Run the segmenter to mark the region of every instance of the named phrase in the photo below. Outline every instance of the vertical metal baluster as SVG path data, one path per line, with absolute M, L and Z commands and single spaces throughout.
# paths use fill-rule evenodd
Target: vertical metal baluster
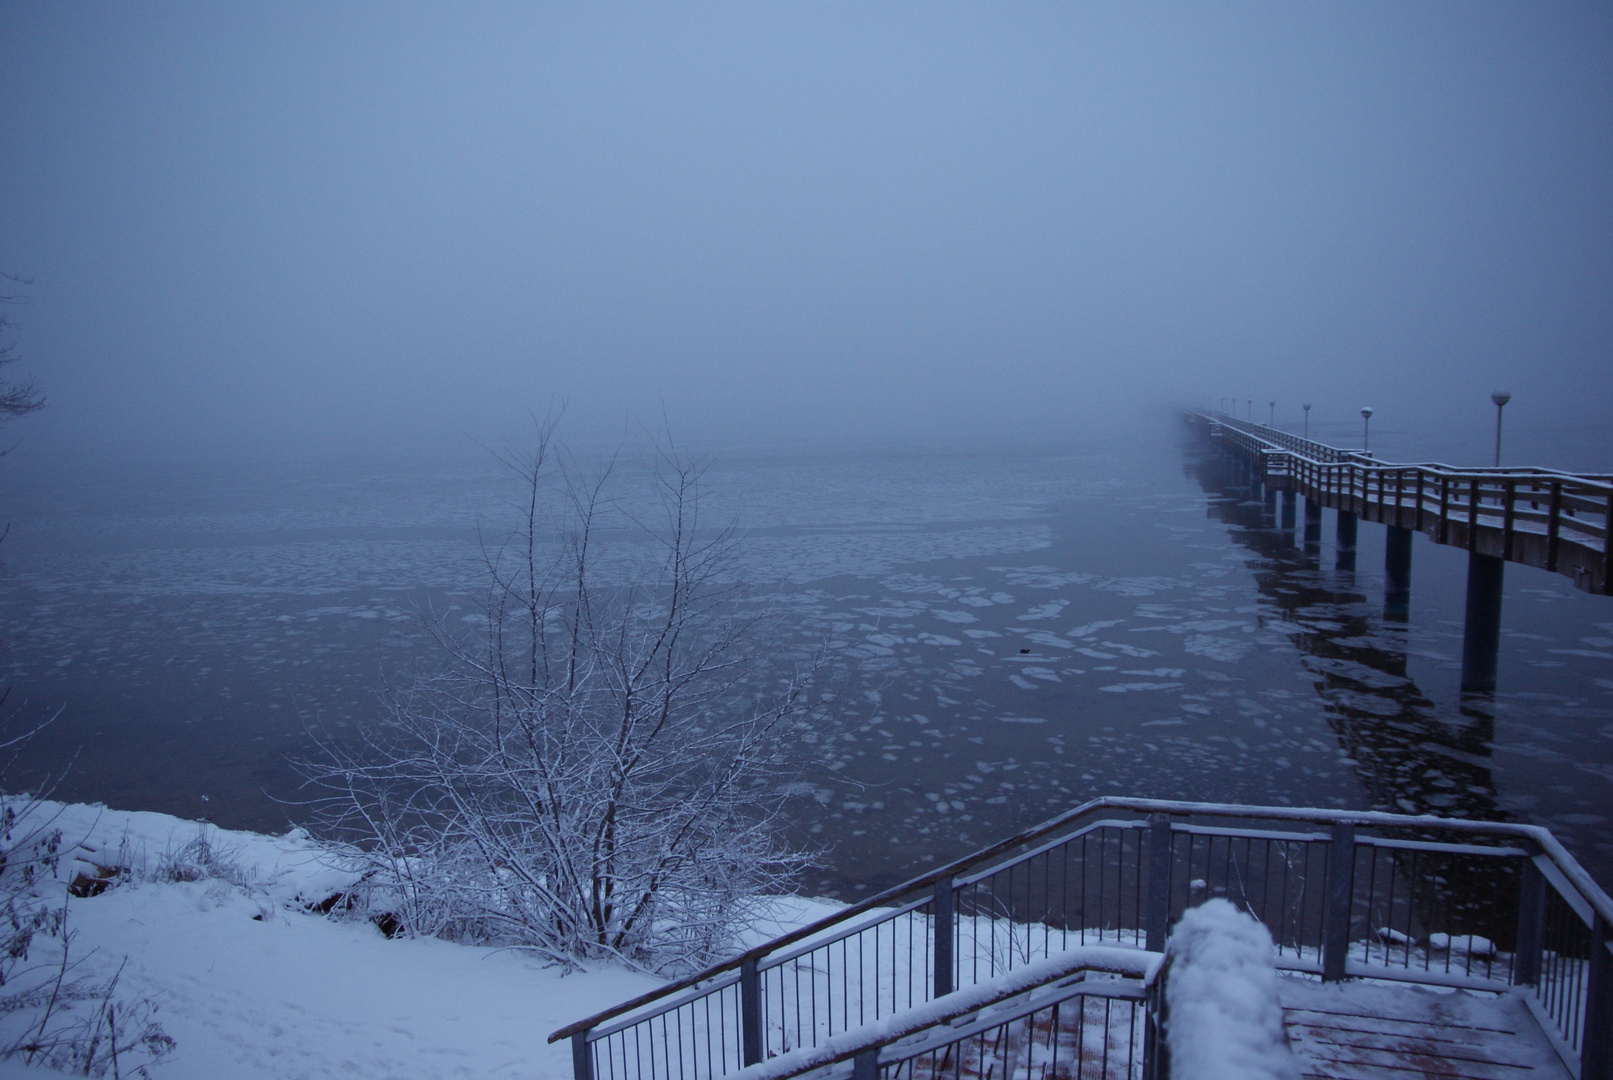
M 1044 942 L 1043 953 L 1044 958 L 1051 955 L 1051 938 L 1053 911 L 1051 900 L 1052 893 L 1051 884 L 1051 872 L 1052 848 L 1042 858 L 1044 895 L 1041 918 L 1044 934 Z
M 1060 892 L 1061 948 L 1068 948 L 1068 935 L 1070 920 L 1070 900 L 1068 886 L 1068 864 L 1070 848 L 1070 843 L 1068 839 L 1061 847 L 1061 883 Z
M 810 1000 L 808 1013 L 812 1040 L 811 1045 L 818 1045 L 818 1012 L 817 981 L 818 967 L 816 963 L 810 963 L 808 970 L 808 979 Z M 830 963 L 829 950 L 827 947 L 815 951 L 813 955 L 821 954 L 826 965 Z
M 1079 943 L 1085 945 L 1085 931 L 1087 923 L 1085 899 L 1087 894 L 1087 883 L 1090 865 L 1088 850 L 1088 844 L 1089 834 L 1083 834 L 1081 839 L 1082 849 L 1081 870 L 1082 892 L 1081 929 L 1079 937 Z M 1101 929 L 1102 907 L 1102 893 L 1101 885 L 1098 891 L 1099 926 Z
M 728 1055 L 728 1039 L 727 1010 L 722 1004 L 722 997 L 720 991 L 719 1000 L 719 1011 L 718 1042 L 725 1073 L 726 1073 L 729 1060 Z
M 686 1076 L 685 1061 L 685 1056 L 683 1040 L 683 1027 L 681 1020 L 683 1013 L 682 1008 L 674 1011 L 674 1020 L 677 1036 L 678 1066 L 678 1074 L 681 1080 Z M 693 1033 L 691 1027 L 691 1042 Z
M 1376 881 L 1378 865 L 1378 851 L 1375 847 L 1369 849 L 1369 872 L 1365 895 L 1366 899 L 1365 909 L 1368 922 L 1366 929 L 1367 935 L 1363 943 L 1363 962 L 1371 963 L 1371 947 L 1374 934 L 1372 911 L 1376 896 Z M 1388 942 L 1384 943 L 1386 959 L 1387 955 Z
M 1280 898 L 1280 928 L 1283 934 L 1287 935 L 1289 919 L 1288 898 L 1289 871 L 1291 860 L 1291 844 L 1286 841 L 1281 841 L 1282 847 L 1281 861 L 1282 865 L 1282 874 Z M 1295 953 L 1297 957 L 1302 955 L 1302 950 L 1296 934 L 1295 941 Z

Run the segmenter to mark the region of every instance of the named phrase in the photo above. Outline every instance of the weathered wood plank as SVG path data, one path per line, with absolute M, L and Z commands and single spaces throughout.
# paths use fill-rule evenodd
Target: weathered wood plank
M 1290 1040 L 1306 1076 L 1326 1080 L 1412 1080 L 1425 1077 L 1464 1080 L 1568 1080 L 1570 1075 L 1523 1001 L 1517 996 L 1435 991 L 1426 988 L 1359 981 L 1326 985 L 1292 976 L 1280 979 L 1280 993 Z

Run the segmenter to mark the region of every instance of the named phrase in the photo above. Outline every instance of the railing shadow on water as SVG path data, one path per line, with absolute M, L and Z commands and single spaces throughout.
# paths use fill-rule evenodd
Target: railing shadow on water
M 1592 1059 L 1608 1050 L 1602 1017 L 1613 1005 L 1613 957 L 1606 940 L 1613 904 L 1548 832 L 1533 826 L 1360 812 L 1254 807 L 1104 798 L 691 977 L 555 1032 L 551 1039 L 571 1038 L 577 1080 L 686 1080 L 722 1076 L 831 1040 L 1082 946 L 1162 949 L 1170 927 L 1186 907 L 1222 895 L 1266 924 L 1278 946 L 1278 967 L 1327 980 L 1360 976 L 1492 992 L 1519 985 L 1565 1057 Z M 1462 886 L 1475 878 L 1489 884 L 1481 891 Z

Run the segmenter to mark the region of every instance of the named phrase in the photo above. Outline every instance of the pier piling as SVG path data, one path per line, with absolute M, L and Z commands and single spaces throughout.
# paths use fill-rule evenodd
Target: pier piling
M 1461 685 L 1462 692 L 1490 693 L 1496 690 L 1502 597 L 1505 563 L 1501 558 L 1471 551 L 1467 577 Z
M 1336 535 L 1336 570 L 1354 572 L 1356 565 L 1356 555 L 1358 524 L 1358 518 L 1354 513 L 1340 509 L 1337 514 Z
M 1469 554 L 1461 688 L 1468 692 L 1491 692 L 1496 686 L 1500 609 L 1505 561 L 1517 562 L 1569 577 L 1579 590 L 1613 596 L 1613 474 L 1574 474 L 1532 467 L 1464 469 L 1436 463 L 1399 464 L 1377 460 L 1364 450 L 1335 447 L 1223 413 L 1212 415 L 1189 410 L 1186 417 L 1207 435 L 1216 453 L 1228 462 L 1232 486 L 1247 485 L 1251 502 L 1281 530 L 1278 548 L 1294 547 L 1298 496 L 1306 497 L 1303 556 L 1314 565 L 1320 554 L 1322 507 L 1336 510 L 1336 571 L 1348 575 L 1356 572 L 1359 521 L 1385 524 L 1384 620 L 1391 623 L 1409 622 L 1412 531 L 1420 531 L 1434 544 L 1467 548 Z
M 1385 551 L 1385 584 L 1384 617 L 1389 620 L 1404 622 L 1409 619 L 1410 587 L 1410 575 L 1412 551 L 1412 530 L 1390 525 L 1386 530 Z

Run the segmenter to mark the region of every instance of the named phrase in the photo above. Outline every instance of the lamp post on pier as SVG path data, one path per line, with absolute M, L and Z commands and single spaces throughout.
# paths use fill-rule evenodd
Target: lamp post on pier
M 1274 418 L 1275 400 L 1268 402 L 1270 410 L 1268 420 L 1268 427 L 1274 426 Z
M 1510 400 L 1512 395 L 1508 391 L 1498 390 L 1491 393 L 1491 398 L 1497 409 L 1496 435 L 1495 446 L 1495 467 L 1500 466 L 1502 426 L 1502 409 Z
M 1360 409 L 1364 422 L 1363 453 L 1369 453 L 1370 419 L 1374 412 L 1373 407 L 1367 406 Z
M 1308 415 L 1313 405 L 1306 403 L 1301 406 L 1304 412 L 1304 437 L 1308 440 Z

